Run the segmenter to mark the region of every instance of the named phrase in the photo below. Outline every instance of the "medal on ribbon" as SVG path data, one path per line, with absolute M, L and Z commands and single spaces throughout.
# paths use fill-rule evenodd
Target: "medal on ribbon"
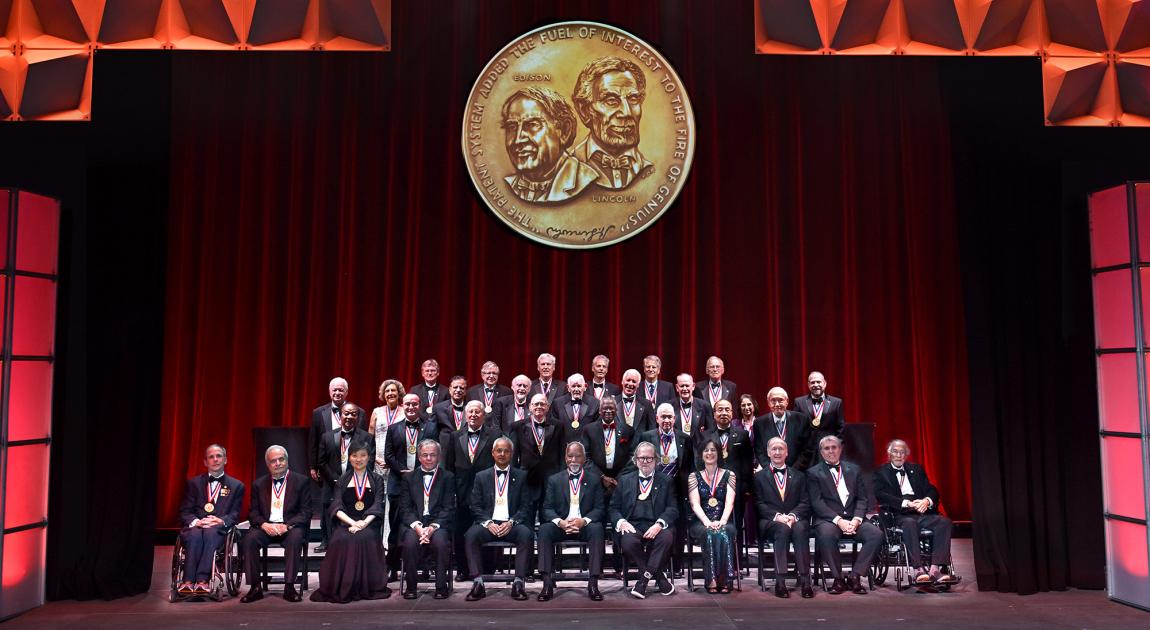
M 494 390 L 490 390 L 485 388 L 484 393 L 485 413 L 492 413 L 492 401 Z
M 497 506 L 502 506 L 507 504 L 506 491 L 510 474 L 509 470 L 503 475 L 496 474 L 496 498 L 495 502 Z
M 643 500 L 648 497 L 651 490 L 654 479 L 654 476 L 651 477 L 645 480 L 640 477 L 639 482 L 639 499 Z
M 776 469 L 773 476 L 775 480 L 775 483 L 780 495 L 780 498 L 785 500 L 785 491 L 788 474 L 785 470 L 780 471 Z
M 579 496 L 584 473 L 581 469 L 579 476 L 575 479 L 569 479 L 570 495 L 571 495 L 570 502 L 571 506 L 578 506 L 579 502 Z
M 728 449 L 729 433 L 724 433 L 720 435 L 720 439 L 722 450 L 722 456 L 725 461 L 728 457 Z
M 365 508 L 365 504 L 363 500 L 366 490 L 368 476 L 366 470 L 361 477 L 359 473 L 353 471 L 353 479 L 357 500 L 354 505 L 354 510 L 361 511 Z
M 544 449 L 545 433 L 543 426 L 533 421 L 531 422 L 533 435 L 536 443 L 539 454 L 542 454 Z
M 580 426 L 579 418 L 580 416 L 580 404 L 577 403 L 572 405 L 572 414 L 573 420 L 571 426 L 576 429 Z
M 721 475 L 721 471 L 717 469 L 712 480 L 707 478 L 705 471 L 702 472 L 702 476 L 704 480 L 708 485 L 710 497 L 707 504 L 711 507 L 716 507 L 719 503 L 715 495 Z
M 394 409 L 390 409 L 385 406 L 384 410 L 386 421 L 385 428 L 389 427 L 395 423 L 397 417 L 399 412 L 399 408 L 398 406 Z
M 814 417 L 812 421 L 812 426 L 816 427 L 820 426 L 821 422 L 821 417 L 825 403 L 825 400 L 820 402 L 814 406 Z
M 273 493 L 272 507 L 275 509 L 282 509 L 284 492 L 287 484 L 287 477 L 285 476 L 281 481 L 277 490 L 274 480 L 273 483 Z
M 611 455 L 614 451 L 614 445 L 615 427 L 614 425 L 610 427 L 604 427 L 604 442 L 605 452 Z
M 424 474 L 422 480 L 423 484 L 424 506 L 423 514 L 428 514 L 430 505 L 430 494 L 436 478 L 438 474 L 438 465 L 430 477 L 425 475 Z
M 208 499 L 203 508 L 205 512 L 210 514 L 214 511 L 216 502 L 223 487 L 222 476 L 219 481 L 209 478 L 207 485 L 206 492 Z M 212 491 L 211 487 L 214 482 L 216 484 L 216 488 L 214 492 Z
M 634 426 L 634 411 L 636 403 L 635 399 L 632 399 L 629 403 L 625 398 L 623 401 L 624 415 L 626 423 L 630 426 Z
M 660 448 L 662 452 L 661 461 L 662 465 L 667 465 L 671 463 L 670 452 L 673 440 L 664 438 L 660 440 Z
M 476 455 L 477 448 L 479 439 L 479 435 L 477 434 L 469 434 L 468 439 L 468 444 L 469 458 L 471 462 L 474 462 Z
M 713 383 L 712 382 L 711 387 L 710 395 L 712 407 L 720 400 L 722 399 L 721 394 L 721 386 Z
M 419 427 L 413 427 L 409 426 L 405 427 L 407 442 L 407 450 L 408 454 L 416 454 L 416 441 L 418 437 Z
M 689 406 L 684 409 L 680 404 L 682 422 L 683 428 L 683 432 L 689 435 L 691 432 L 691 424 L 693 408 Z
M 453 406 L 453 410 L 455 427 L 458 432 L 462 427 L 464 414 L 462 408 L 457 408 Z

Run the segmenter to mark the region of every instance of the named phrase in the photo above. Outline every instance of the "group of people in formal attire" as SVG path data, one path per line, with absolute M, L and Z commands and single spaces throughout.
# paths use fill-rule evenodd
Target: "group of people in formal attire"
M 590 382 L 581 373 L 555 380 L 555 356 L 544 353 L 537 358 L 538 378 L 516 375 L 509 387 L 499 382 L 499 367 L 490 361 L 481 366 L 482 383 L 470 387 L 462 375 L 440 384 L 438 363 L 431 358 L 421 365 L 422 380 L 408 390 L 396 379 L 385 380 L 379 388 L 380 405 L 369 414 L 347 399 L 348 383 L 340 377 L 329 382 L 329 401 L 313 410 L 307 457 L 309 477 L 288 470 L 288 451 L 277 445 L 264 453 L 268 474 L 255 481 L 248 518 L 250 529 L 241 542 L 250 589 L 240 601 L 251 602 L 264 596 L 255 563 L 260 549 L 275 541 L 285 547 L 284 599 L 297 602 L 298 557 L 312 516 L 313 492 L 320 492 L 323 561 L 312 600 L 338 602 L 386 598 L 401 566 L 404 598 L 419 598 L 418 582 L 425 559 L 434 563 L 435 599 L 449 597 L 454 563 L 457 580 L 472 580 L 467 601 L 485 598 L 485 545 L 515 548 L 510 597 L 527 600 L 526 583 L 537 549 L 541 602 L 556 596 L 556 543 L 575 540 L 586 545 L 588 560 L 587 597 L 600 601 L 606 539 L 613 538 L 617 573 L 624 556 L 636 574 L 628 594 L 639 599 L 676 590 L 669 563 L 681 568 L 686 538 L 701 549 L 705 590 L 729 594 L 737 578 L 739 530 L 747 527 L 774 547 L 775 595 L 788 598 L 789 546 L 801 597 L 812 597 L 810 537 L 832 577 L 827 593 L 867 593 L 864 579 L 884 539 L 881 530 L 866 519 L 871 493 L 903 530 L 916 584 L 945 584 L 956 579 L 947 571 L 951 522 L 938 511 L 938 493 L 921 466 L 908 462 L 909 448 L 901 439 L 887 445 L 888 462 L 870 476 L 842 457 L 844 422 L 841 399 L 826 394 L 825 376 L 812 371 L 807 380 L 810 393 L 792 401 L 780 386 L 767 392 L 767 412 L 725 376 L 721 358 L 709 357 L 703 381 L 681 373 L 673 383 L 660 379 L 661 361 L 655 356 L 644 357 L 642 369 L 623 372 L 619 385 L 607 381 L 608 357 L 593 358 Z M 212 554 L 239 519 L 244 483 L 225 474 L 226 450 L 214 444 L 205 452 L 206 473 L 189 480 L 181 512 L 186 559 L 181 593 L 210 588 Z M 843 571 L 838 543 L 847 535 L 861 546 L 848 573 Z M 923 566 L 916 533 L 929 527 L 934 539 L 931 566 Z

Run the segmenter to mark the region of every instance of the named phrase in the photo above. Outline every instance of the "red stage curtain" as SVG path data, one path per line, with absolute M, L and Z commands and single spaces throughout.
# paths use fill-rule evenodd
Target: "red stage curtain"
M 935 59 L 779 58 L 752 55 L 751 3 L 730 3 L 731 14 L 717 16 L 711 3 L 618 3 L 584 11 L 464 2 L 395 3 L 395 52 L 387 54 L 202 54 L 173 56 L 172 180 L 158 522 L 172 524 L 185 478 L 201 469 L 203 447 L 214 441 L 229 446 L 231 471 L 245 478 L 252 466 L 251 426 L 305 425 L 334 374 L 350 379 L 350 399 L 371 408 L 379 382 L 391 376 L 415 383 L 422 358 L 438 357 L 446 377 L 459 372 L 475 382 L 482 361 L 497 360 L 505 382 L 520 371 L 532 375 L 535 356 L 543 350 L 557 354 L 560 373 L 587 372 L 593 354 L 609 355 L 612 381 L 650 352 L 663 356 L 666 379 L 686 370 L 700 379 L 709 354 L 725 358 L 728 377 L 759 398 L 774 384 L 803 395 L 808 370 L 822 370 L 852 421 L 874 421 L 878 448 L 895 436 L 906 439 L 941 489 L 945 509 L 959 520 L 970 516 L 968 378 L 955 228 L 949 124 L 940 99 Z M 542 247 L 514 234 L 479 203 L 460 156 L 462 105 L 481 66 L 507 41 L 545 22 L 576 17 L 614 23 L 663 50 L 683 77 L 696 109 L 699 143 L 688 185 L 664 218 L 635 238 L 605 250 L 574 252 Z

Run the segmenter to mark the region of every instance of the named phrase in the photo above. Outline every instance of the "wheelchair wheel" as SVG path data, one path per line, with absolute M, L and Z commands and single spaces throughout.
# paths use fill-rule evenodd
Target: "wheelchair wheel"
M 169 597 L 169 602 L 175 602 L 183 598 L 177 589 L 183 568 L 184 562 L 184 551 L 182 542 L 178 537 L 173 548 L 171 564 L 171 577 Z
M 238 531 L 234 528 L 229 533 L 225 545 L 223 564 L 224 585 L 228 594 L 233 597 L 238 595 L 242 583 L 243 571 L 242 552 L 240 544 L 241 537 Z

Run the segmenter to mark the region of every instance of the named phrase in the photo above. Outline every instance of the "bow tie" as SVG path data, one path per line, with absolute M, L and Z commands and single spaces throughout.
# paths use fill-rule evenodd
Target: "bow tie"
M 218 482 L 222 483 L 224 478 L 224 476 L 222 475 L 218 477 L 213 477 L 209 476 L 209 482 Z
M 615 158 L 603 152 L 596 152 L 595 157 L 603 167 L 615 169 L 628 169 L 632 162 L 632 157 L 626 155 Z
M 823 402 L 823 398 L 816 398 L 812 397 L 812 403 L 816 403 L 815 404 Z
M 681 399 L 680 404 L 681 402 L 681 407 L 685 409 L 691 407 L 692 405 L 691 401 L 682 401 Z
M 573 405 L 580 405 L 581 403 L 581 399 L 575 399 L 573 398 L 571 402 L 572 402 Z
M 893 467 L 892 465 L 893 470 L 898 473 L 905 473 L 905 472 L 904 468 L 900 467 Z
M 573 474 L 569 473 L 569 479 L 571 480 L 575 480 L 580 478 L 581 474 Z
M 277 479 L 273 479 L 273 482 L 278 485 L 284 482 L 286 478 L 286 474 L 285 476 Z
M 837 465 L 831 465 L 827 464 L 829 469 L 841 472 L 841 470 L 840 465 L 836 464 Z
M 331 412 L 337 414 L 341 413 L 340 412 L 340 408 L 338 407 L 333 406 L 331 409 Z
M 464 410 L 465 406 L 463 405 L 453 405 L 453 408 L 457 411 L 461 412 Z
M 772 467 L 772 469 L 773 473 L 778 474 L 785 474 L 786 472 L 786 468 L 776 468 Z
M 420 427 L 420 423 L 418 421 L 414 422 L 409 421 L 405 421 L 406 426 L 410 428 L 416 428 Z
M 480 432 L 481 431 L 470 430 L 469 428 L 468 432 L 468 436 L 478 436 Z
M 633 403 L 635 399 L 634 396 L 628 397 L 624 396 L 622 401 L 629 403 Z
M 435 470 L 428 471 L 426 470 L 422 470 L 421 468 L 421 474 L 424 476 L 430 476 L 435 474 Z
M 642 481 L 649 481 L 654 477 L 652 476 L 644 476 L 640 475 L 639 478 Z
M 603 429 L 606 430 L 611 430 L 615 429 L 616 425 L 617 424 L 613 421 L 610 423 L 603 423 Z
M 502 476 L 507 474 L 507 471 L 503 470 L 498 470 L 497 468 L 496 472 L 498 476 Z
M 600 389 L 603 388 L 603 384 L 601 383 L 593 383 L 593 387 L 596 388 Z
M 485 386 L 484 391 L 487 393 L 492 393 L 494 389 L 486 387 Z
M 661 434 L 660 436 L 662 441 L 668 442 L 672 440 L 673 436 L 672 434 Z
M 341 435 L 345 438 L 347 438 L 351 436 L 353 432 L 351 431 L 341 431 Z

